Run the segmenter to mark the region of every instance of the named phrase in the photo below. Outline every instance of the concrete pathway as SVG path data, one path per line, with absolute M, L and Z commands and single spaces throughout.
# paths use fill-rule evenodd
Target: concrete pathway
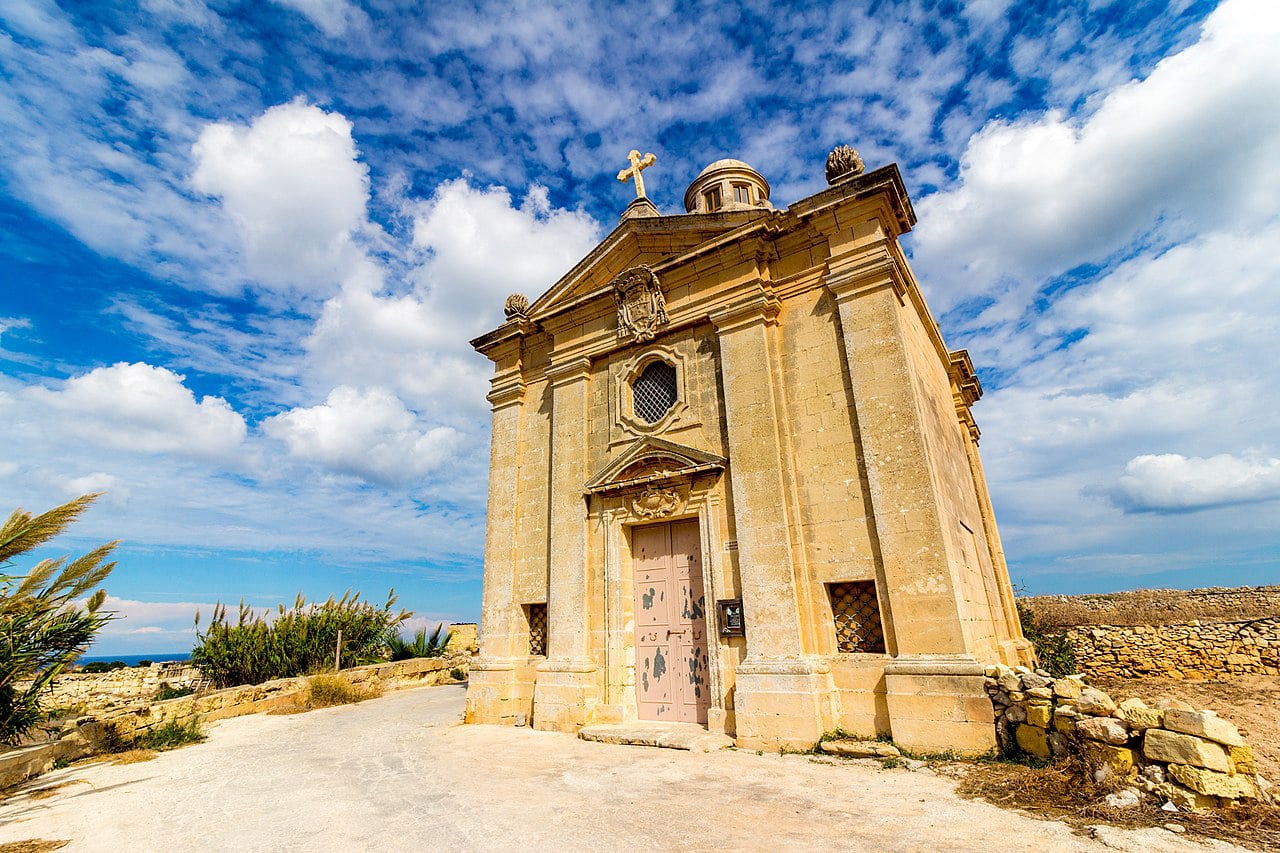
M 0 843 L 29 839 L 72 840 L 66 851 L 197 851 L 646 850 L 726 850 L 830 849 L 892 851 L 1066 851 L 1112 849 L 1206 850 L 1163 830 L 1105 832 L 1105 844 L 1073 834 L 1067 826 L 957 798 L 949 781 L 925 773 L 856 764 L 823 765 L 806 756 L 781 756 L 732 751 L 701 753 L 587 742 L 567 735 L 459 723 L 465 693 L 461 685 L 409 690 L 351 706 L 288 716 L 261 715 L 227 720 L 212 728 L 209 741 L 132 765 L 97 764 L 57 770 L 0 804 Z M 62 784 L 53 795 L 35 800 L 29 791 Z

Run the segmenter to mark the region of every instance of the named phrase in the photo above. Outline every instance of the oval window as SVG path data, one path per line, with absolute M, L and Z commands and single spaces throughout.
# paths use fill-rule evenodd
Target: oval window
M 650 424 L 658 422 L 674 405 L 677 400 L 677 379 L 675 367 L 663 361 L 657 360 L 648 365 L 632 384 L 633 409 L 636 416 L 644 422 Z

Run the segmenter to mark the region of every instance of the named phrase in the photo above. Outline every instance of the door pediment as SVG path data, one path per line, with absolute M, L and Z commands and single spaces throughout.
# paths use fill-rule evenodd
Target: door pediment
M 723 471 L 728 461 L 720 456 L 653 437 L 644 437 L 628 446 L 621 454 L 587 482 L 584 489 L 587 494 L 603 494 L 628 490 L 652 483 L 690 478 L 699 474 Z

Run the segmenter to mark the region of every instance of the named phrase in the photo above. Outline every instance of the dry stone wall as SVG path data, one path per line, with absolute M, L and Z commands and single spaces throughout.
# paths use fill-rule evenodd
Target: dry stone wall
M 1099 626 L 1072 628 L 1066 633 L 1075 654 L 1078 671 L 1089 675 L 1119 677 L 1161 676 L 1177 679 L 1208 679 L 1247 674 L 1280 675 L 1280 617 L 1204 624 L 1200 622 L 1157 626 Z
M 72 708 L 82 712 L 95 712 L 152 699 L 164 684 L 174 688 L 195 687 L 203 685 L 202 676 L 198 668 L 184 663 L 154 663 L 147 667 L 122 668 L 102 673 L 67 672 L 58 676 L 50 688 L 41 698 L 42 707 L 48 710 Z
M 1138 698 L 1115 701 L 1107 693 L 1087 685 L 1082 675 L 1053 678 L 1046 671 L 998 665 L 987 668 L 985 684 L 994 706 L 998 739 L 1005 753 L 1020 752 L 1047 759 L 1081 753 L 1099 783 L 1111 778 L 1124 782 L 1120 792 L 1108 796 L 1111 806 L 1136 805 L 1146 796 L 1179 809 L 1199 810 L 1242 799 L 1272 800 L 1269 782 L 1258 775 L 1251 749 L 1234 725 L 1211 711 L 1195 709 L 1177 700 L 1163 700 L 1151 708 Z

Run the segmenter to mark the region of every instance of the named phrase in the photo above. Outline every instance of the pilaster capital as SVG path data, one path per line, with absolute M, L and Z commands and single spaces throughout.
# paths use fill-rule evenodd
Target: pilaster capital
M 867 249 L 832 258 L 829 262 L 824 284 L 828 290 L 839 303 L 890 286 L 900 300 L 904 298 L 908 287 L 907 276 L 900 263 L 885 243 L 881 242 Z
M 526 386 L 519 371 L 497 375 L 491 381 L 491 390 L 487 396 L 493 410 L 497 410 L 522 403 Z
M 774 325 L 781 308 L 781 302 L 774 294 L 760 290 L 711 313 L 709 319 L 718 332 L 722 334 L 757 325 Z
M 948 373 L 952 383 L 954 393 L 966 406 L 970 406 L 981 398 L 983 390 L 967 350 L 961 349 L 949 353 Z
M 553 387 L 587 379 L 592 361 L 587 356 L 576 356 L 552 363 L 546 370 L 546 376 Z

